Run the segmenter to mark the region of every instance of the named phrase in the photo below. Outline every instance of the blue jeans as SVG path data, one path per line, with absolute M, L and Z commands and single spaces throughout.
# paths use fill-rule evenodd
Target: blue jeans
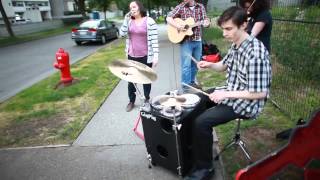
M 202 42 L 200 41 L 184 41 L 181 45 L 180 51 L 181 69 L 181 82 L 186 84 L 190 84 L 195 83 L 196 73 L 197 75 L 197 69 L 196 65 L 191 59 L 189 55 L 193 56 L 195 59 L 199 60 L 201 59 L 202 51 Z

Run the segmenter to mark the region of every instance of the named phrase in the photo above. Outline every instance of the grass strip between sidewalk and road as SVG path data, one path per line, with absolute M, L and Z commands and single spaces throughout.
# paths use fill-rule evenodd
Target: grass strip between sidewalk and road
M 42 31 L 28 34 L 24 35 L 17 35 L 14 37 L 0 37 L 0 47 L 4 47 L 7 46 L 24 42 L 28 42 L 28 41 L 41 39 L 49 37 L 66 33 L 71 33 L 71 29 L 76 25 L 69 25 L 65 26 L 58 28 L 47 30 Z
M 79 82 L 71 86 L 55 90 L 54 87 L 59 82 L 60 76 L 60 71 L 36 84 L 4 102 L 0 104 L 0 147 L 9 147 L 30 146 L 60 144 L 64 144 L 73 142 L 84 128 L 93 115 L 118 83 L 119 79 L 112 74 L 107 67 L 110 62 L 116 59 L 124 59 L 124 43 L 120 40 L 116 40 L 102 49 L 71 66 L 71 72 L 73 77 L 79 79 Z

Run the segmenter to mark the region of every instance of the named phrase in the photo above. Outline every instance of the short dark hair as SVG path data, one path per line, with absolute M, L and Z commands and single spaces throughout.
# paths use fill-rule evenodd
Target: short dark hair
M 230 20 L 238 27 L 240 27 L 243 23 L 247 22 L 247 15 L 243 8 L 238 7 L 236 6 L 232 6 L 224 11 L 220 17 L 219 17 L 217 22 L 220 27 L 221 27 L 222 24 Z
M 265 10 L 269 10 L 270 8 L 270 0 L 240 0 L 239 3 L 239 5 L 243 8 L 245 7 L 245 3 L 249 3 L 252 4 L 251 9 L 253 10 L 251 11 L 249 16 L 255 16 L 259 13 Z
M 131 2 L 135 2 L 137 5 L 139 9 L 141 16 L 142 17 L 143 17 L 147 16 L 147 12 L 143 5 L 139 0 L 136 0 Z

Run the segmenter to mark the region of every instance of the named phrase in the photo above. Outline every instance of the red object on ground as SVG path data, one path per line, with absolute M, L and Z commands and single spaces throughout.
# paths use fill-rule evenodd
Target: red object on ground
M 215 63 L 220 61 L 221 59 L 221 57 L 219 53 L 218 54 L 214 54 L 202 56 L 202 60 L 203 59 L 206 61 Z
M 142 140 L 144 141 L 144 134 L 138 130 L 138 125 L 140 124 L 141 118 L 140 113 L 137 119 L 136 118 L 135 124 L 133 130 L 138 137 Z
M 56 61 L 53 66 L 61 71 L 61 76 L 60 81 L 63 83 L 68 83 L 72 82 L 73 79 L 70 72 L 69 56 L 68 52 L 64 51 L 65 50 L 61 48 L 60 47 L 56 53 Z
M 310 119 L 307 124 L 295 128 L 290 137 L 288 144 L 278 151 L 273 153 L 272 153 L 263 159 L 251 165 L 244 169 L 239 170 L 236 175 L 236 180 L 246 180 L 267 179 L 284 168 L 290 164 L 294 165 L 304 170 L 304 175 L 305 179 L 313 179 L 320 176 L 320 169 L 308 169 L 308 163 L 315 159 L 320 160 L 320 110 L 317 110 Z

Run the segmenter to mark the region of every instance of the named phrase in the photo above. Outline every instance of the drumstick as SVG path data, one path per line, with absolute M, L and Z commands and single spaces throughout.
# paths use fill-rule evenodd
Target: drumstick
M 183 85 L 188 87 L 194 90 L 203 94 L 204 95 L 208 96 L 209 98 L 209 94 L 199 89 L 193 87 L 187 84 L 183 83 L 182 82 Z
M 190 55 L 188 55 L 195 64 L 199 63 L 198 62 L 194 57 L 189 54 Z

